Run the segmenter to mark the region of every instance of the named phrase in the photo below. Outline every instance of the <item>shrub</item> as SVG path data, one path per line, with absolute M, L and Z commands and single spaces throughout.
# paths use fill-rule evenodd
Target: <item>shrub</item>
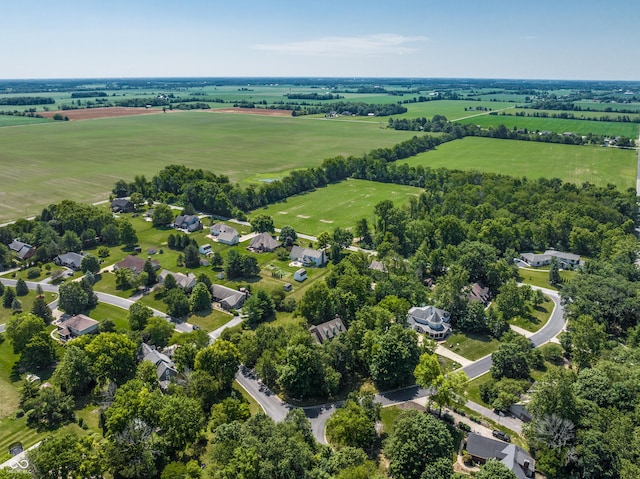
M 30 279 L 34 279 L 40 276 L 41 272 L 42 271 L 38 268 L 30 268 L 27 272 L 27 277 Z
M 23 409 L 17 409 L 15 413 L 15 418 L 17 419 L 23 417 L 25 413 Z
M 472 427 L 465 423 L 460 421 L 459 423 L 458 421 L 458 428 L 463 431 L 468 432 L 470 432 Z
M 470 420 L 476 423 L 481 424 L 481 418 L 477 416 L 469 416 Z
M 455 421 L 454 417 L 449 413 L 445 413 L 442 415 L 442 419 L 449 423 L 453 424 Z

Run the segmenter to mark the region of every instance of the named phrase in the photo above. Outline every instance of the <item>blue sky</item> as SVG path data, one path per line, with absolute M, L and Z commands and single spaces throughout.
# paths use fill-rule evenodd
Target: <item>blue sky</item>
M 2 6 L 0 36 L 0 78 L 61 78 L 182 76 L 445 77 L 623 80 L 640 80 L 640 27 L 640 1 L 602 0 L 479 1 L 457 0 L 442 1 L 278 0 L 264 1 L 166 0 L 23 0 Z

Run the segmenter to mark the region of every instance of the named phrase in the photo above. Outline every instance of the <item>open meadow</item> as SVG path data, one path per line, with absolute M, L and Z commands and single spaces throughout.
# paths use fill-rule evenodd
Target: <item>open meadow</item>
M 264 214 L 272 216 L 276 227 L 281 227 L 287 225 L 292 226 L 296 231 L 317 236 L 324 231 L 330 231 L 336 227 L 350 228 L 354 226 L 356 221 L 364 217 L 371 224 L 374 218 L 374 206 L 383 200 L 390 199 L 397 205 L 407 203 L 410 196 L 417 195 L 422 191 L 420 188 L 352 179 L 324 187 L 311 192 L 291 197 L 284 201 L 254 211 L 253 214 Z
M 229 175 L 233 181 L 240 181 L 256 173 L 273 173 L 318 165 L 323 159 L 339 155 L 360 155 L 375 148 L 391 146 L 411 137 L 416 133 L 387 130 L 375 124 L 320 121 L 309 121 L 293 118 L 199 112 L 178 112 L 170 114 L 163 114 L 81 121 L 59 122 L 0 129 L 0 163 L 2 170 L 0 177 L 0 222 L 38 213 L 42 207 L 65 198 L 80 201 L 93 202 L 106 199 L 115 182 L 121 178 L 132 180 L 135 175 L 152 176 L 168 164 L 179 163 L 190 167 L 208 169 L 216 173 Z
M 562 119 L 554 118 L 521 117 L 497 114 L 499 115 L 484 115 L 459 120 L 466 123 L 470 123 L 478 125 L 483 128 L 496 127 L 500 125 L 505 125 L 508 129 L 519 128 L 525 128 L 531 131 L 547 131 L 558 133 L 570 132 L 579 135 L 586 135 L 590 133 L 607 136 L 625 136 L 630 138 L 637 139 L 640 125 L 636 123 L 612 122 L 589 120 Z M 514 113 L 517 111 L 527 111 L 532 113 L 536 110 L 515 110 L 515 108 L 509 113 Z M 576 115 L 581 112 L 575 112 Z
M 624 190 L 635 186 L 637 154 L 635 150 L 586 146 L 580 146 L 474 137 L 469 137 L 440 145 L 437 149 L 399 162 L 415 166 L 421 165 L 433 168 L 467 169 L 532 178 L 559 178 L 564 181 L 578 184 L 589 182 L 599 185 L 613 184 Z

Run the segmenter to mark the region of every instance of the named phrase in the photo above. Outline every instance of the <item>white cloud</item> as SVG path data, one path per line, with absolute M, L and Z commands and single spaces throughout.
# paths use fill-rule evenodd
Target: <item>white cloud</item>
M 356 37 L 339 37 L 335 36 L 303 41 L 277 44 L 257 44 L 251 48 L 268 52 L 295 55 L 329 56 L 378 55 L 401 54 L 414 52 L 419 49 L 415 46 L 411 46 L 429 39 L 423 36 L 406 36 L 394 34 L 376 34 Z

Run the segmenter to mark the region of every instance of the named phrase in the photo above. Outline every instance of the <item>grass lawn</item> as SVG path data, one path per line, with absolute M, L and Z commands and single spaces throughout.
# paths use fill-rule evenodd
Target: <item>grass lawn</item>
M 5 418 L 14 413 L 18 407 L 19 401 L 19 394 L 16 385 L 11 380 L 14 364 L 19 360 L 19 355 L 14 354 L 12 347 L 4 334 L 3 336 L 5 340 L 0 344 L 0 418 Z M 2 421 L 0 421 L 0 432 L 2 429 Z
M 116 306 L 100 302 L 99 302 L 97 306 L 88 313 L 88 316 L 98 321 L 105 319 L 111 319 L 115 324 L 117 331 L 125 330 L 126 331 L 130 330 L 128 319 L 128 310 L 123 309 Z
M 207 169 L 219 174 L 229 175 L 232 181 L 239 181 L 254 173 L 277 173 L 281 171 L 318 165 L 327 157 L 359 155 L 376 148 L 392 146 L 414 136 L 415 132 L 392 131 L 374 123 L 358 122 L 307 121 L 300 118 L 194 112 L 178 112 L 171 114 L 145 115 L 85 121 L 55 122 L 0 129 L 0 165 L 4 167 L 2 221 L 36 214 L 45 206 L 65 198 L 78 201 L 93 202 L 105 200 L 117 179 L 132 180 L 135 175 L 145 175 L 150 178 L 166 165 L 180 163 L 190 167 Z M 20 172 L 8 166 L 21 164 Z
M 413 166 L 422 166 L 434 168 L 447 168 L 506 174 L 518 177 L 539 178 L 559 178 L 564 181 L 579 184 L 587 181 L 597 185 L 613 184 L 622 190 L 635 186 L 637 161 L 637 151 L 593 146 L 581 146 L 473 137 L 468 137 L 438 146 L 436 150 L 419 154 L 409 159 L 399 161 Z
M 470 381 L 469 382 L 465 391 L 465 395 L 467 399 L 471 401 L 489 408 L 491 408 L 491 405 L 485 403 L 481 398 L 480 393 L 480 389 L 481 385 L 485 384 L 491 381 L 492 377 L 490 372 L 488 372 Z
M 65 270 L 65 268 L 58 266 L 53 263 L 49 263 L 50 269 L 40 268 L 40 275 L 34 278 L 28 278 L 27 273 L 28 269 L 21 270 L 12 272 L 8 272 L 0 274 L 3 277 L 9 279 L 22 279 L 26 281 L 33 282 L 39 282 L 50 276 L 53 272 Z
M 500 125 L 504 125 L 510 130 L 514 128 L 518 129 L 523 128 L 534 131 L 549 131 L 561 134 L 565 132 L 570 132 L 579 135 L 587 135 L 591 133 L 598 135 L 613 136 L 626 136 L 634 139 L 638 137 L 638 124 L 627 122 L 610 122 L 591 120 L 584 120 L 549 118 L 529 117 L 519 117 L 499 114 L 497 115 L 485 115 L 461 120 L 462 122 L 475 124 L 484 128 L 495 127 Z M 515 112 L 515 109 L 509 112 Z
M 381 408 L 381 421 L 383 425 L 383 431 L 388 434 L 391 434 L 393 430 L 393 424 L 398 416 L 402 411 L 399 407 L 395 406 L 390 406 Z
M 252 214 L 264 214 L 272 216 L 276 227 L 291 225 L 296 231 L 316 236 L 325 231 L 330 231 L 337 227 L 349 228 L 353 227 L 358 219 L 366 217 L 371 225 L 374 218 L 374 206 L 380 202 L 387 199 L 393 200 L 397 206 L 407 203 L 410 196 L 416 196 L 422 191 L 420 188 L 360 180 L 347 180 L 336 184 L 332 184 L 309 193 L 300 194 L 281 202 L 253 211 Z
M 242 395 L 242 396 L 249 404 L 249 408 L 252 415 L 254 415 L 260 412 L 264 412 L 264 411 L 257 401 L 234 379 L 232 386 L 233 389 Z
M 521 282 L 535 286 L 546 288 L 554 290 L 558 290 L 557 286 L 551 285 L 548 281 L 549 275 L 548 270 L 540 270 L 522 269 L 518 269 L 519 279 Z M 563 282 L 569 282 L 574 278 L 577 273 L 576 271 L 561 270 L 560 273 Z
M 17 299 L 22 303 L 22 312 L 30 312 L 32 308 L 34 302 L 36 298 L 36 292 L 31 290 L 30 290 L 28 294 L 24 296 L 17 296 Z M 5 308 L 0 305 L 0 324 L 7 322 L 12 316 L 12 310 L 9 308 Z M 52 293 L 44 293 L 45 299 L 47 304 L 55 300 L 58 294 Z M 14 293 L 16 288 L 11 288 L 14 289 Z
M 494 352 L 500 344 L 498 340 L 487 335 L 472 333 L 463 334 L 458 332 L 449 336 L 443 346 L 467 359 L 474 361 Z
M 188 317 L 187 321 L 191 324 L 199 326 L 203 330 L 209 332 L 217 329 L 233 319 L 233 315 L 216 310 L 212 310 L 208 312 L 192 314 Z
M 548 321 L 553 310 L 554 304 L 548 297 L 546 302 L 537 307 L 529 307 L 529 315 L 525 318 L 521 317 L 517 317 L 508 322 L 511 324 L 520 327 L 530 332 L 536 332 L 542 328 Z

